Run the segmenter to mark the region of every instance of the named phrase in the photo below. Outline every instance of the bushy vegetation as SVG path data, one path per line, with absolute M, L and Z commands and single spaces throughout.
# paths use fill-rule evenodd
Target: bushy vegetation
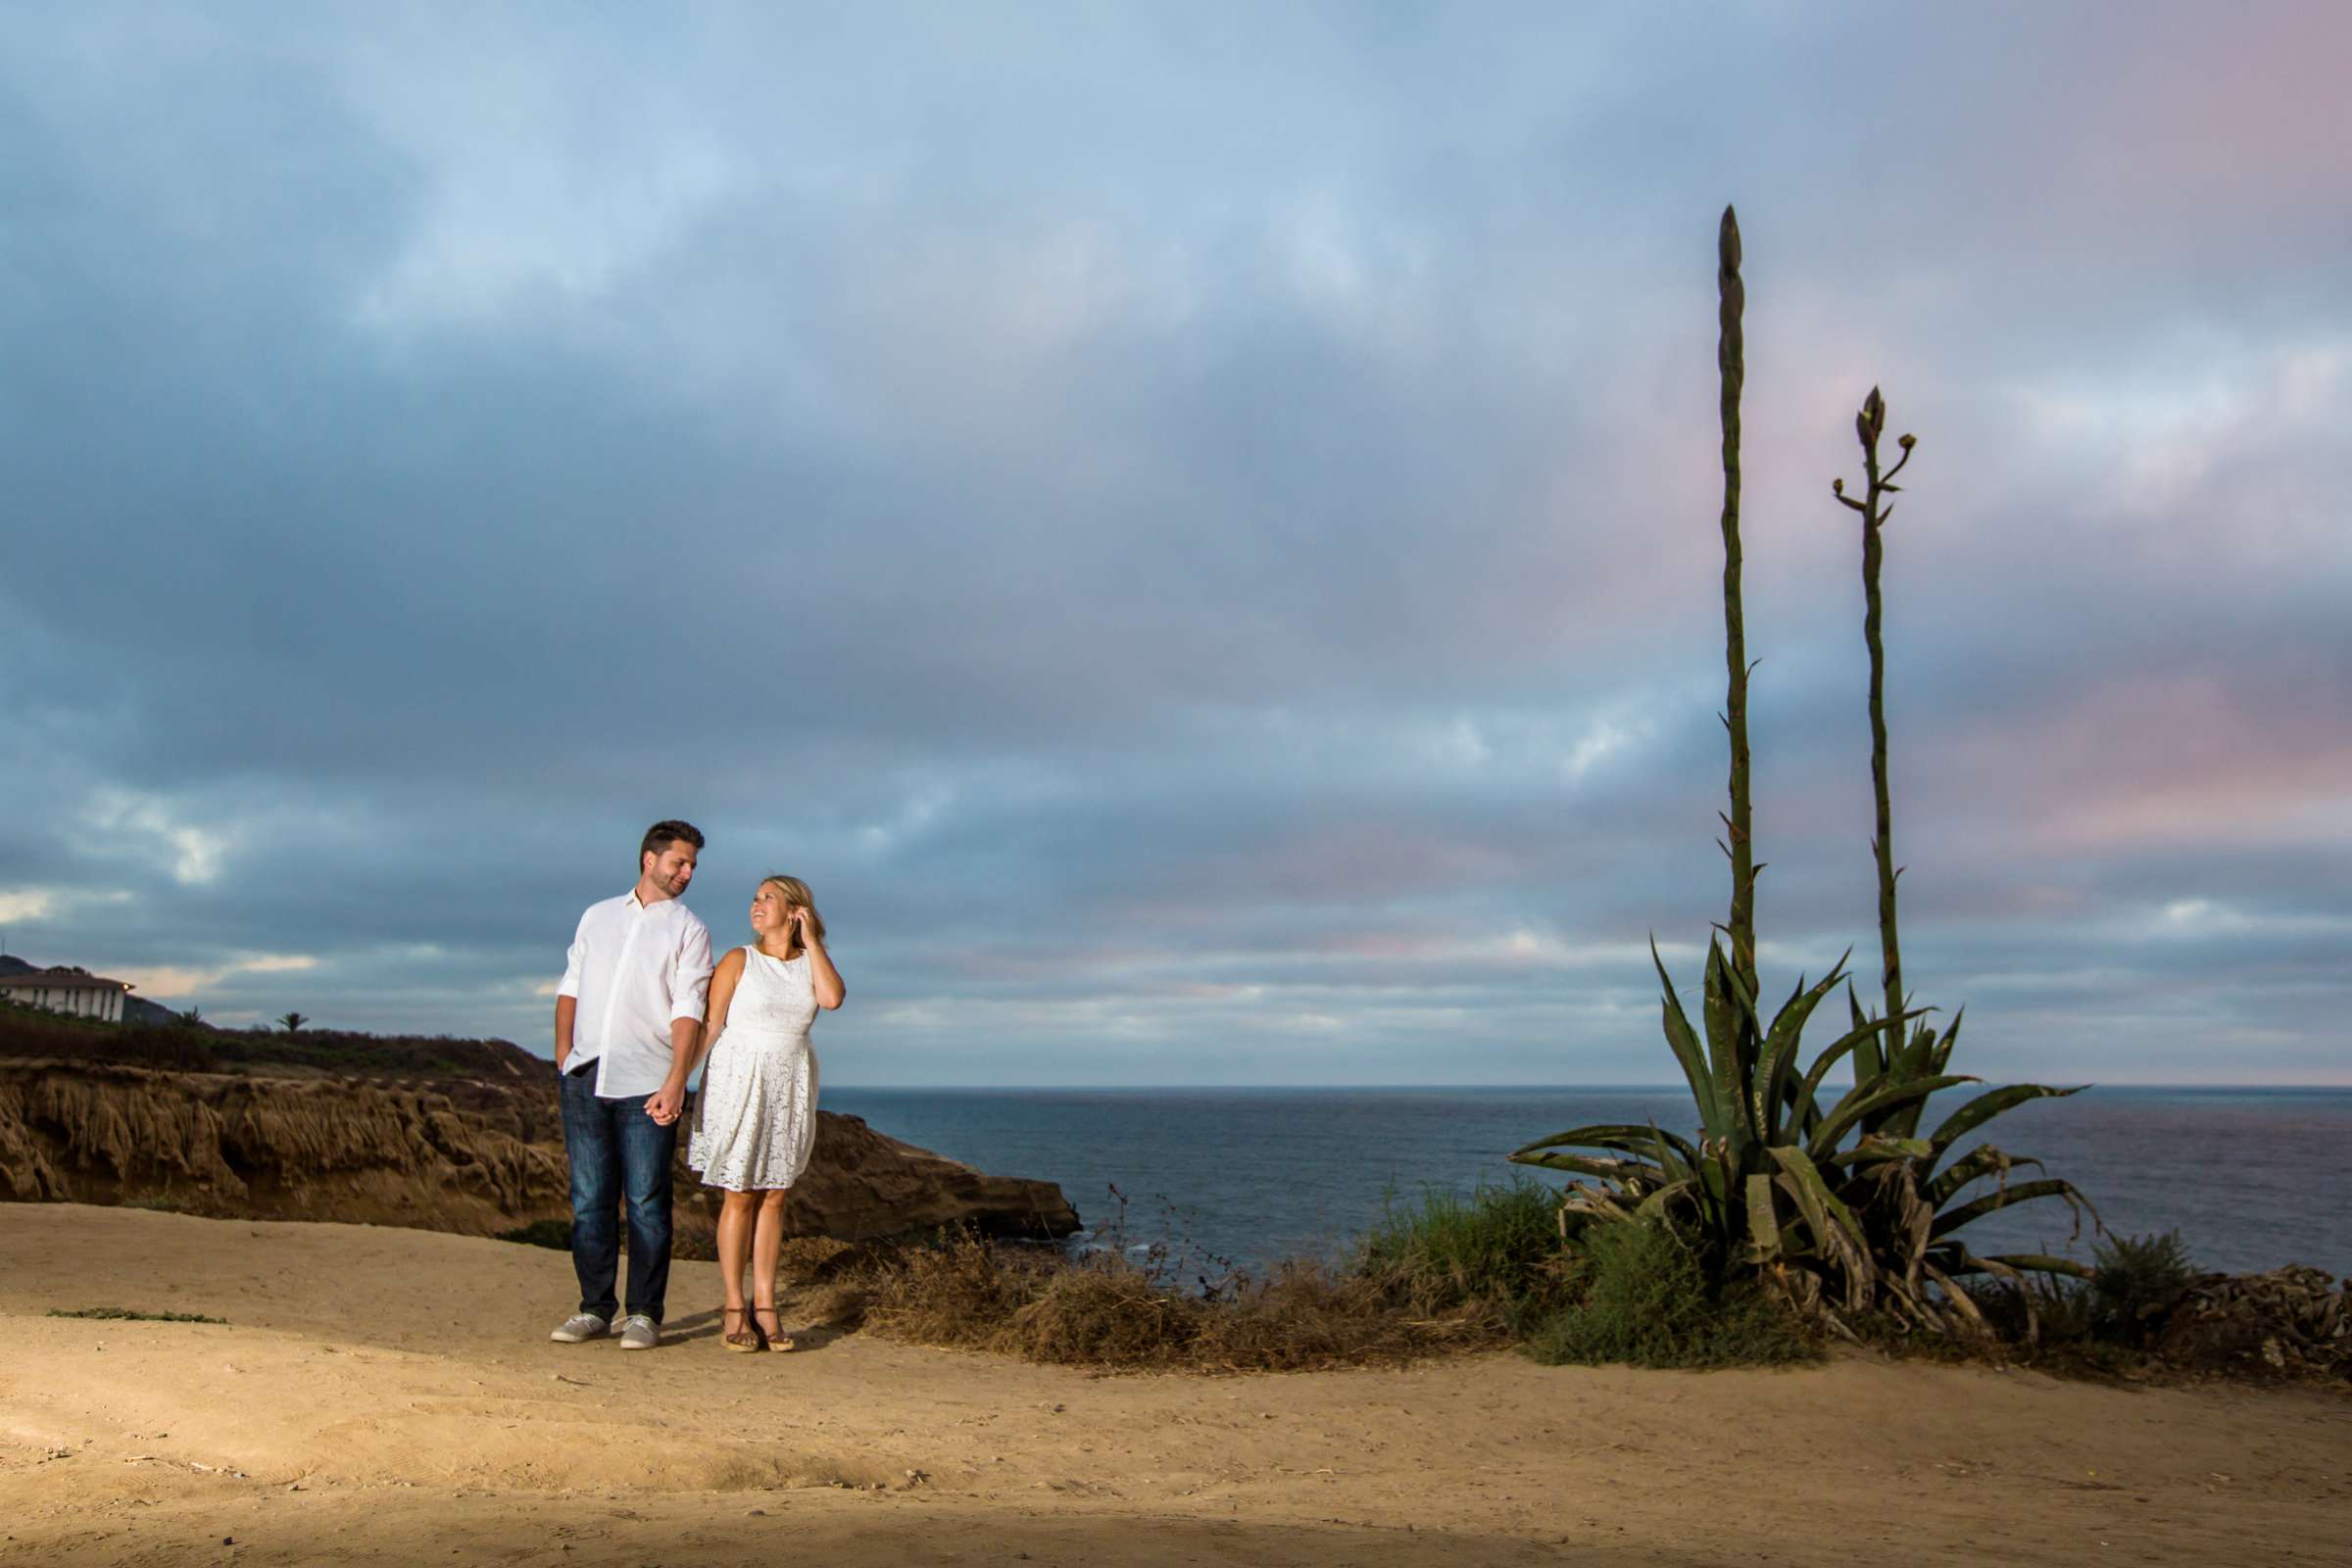
M 1403 1362 L 1443 1349 L 1500 1344 L 1504 1335 L 1495 1313 L 1471 1308 L 1432 1317 L 1415 1317 L 1380 1278 L 1307 1263 L 1279 1268 L 1264 1279 L 1238 1277 L 1218 1293 L 1188 1290 L 1114 1253 L 1072 1254 L 1033 1244 L 992 1243 L 963 1232 L 935 1245 L 852 1254 L 848 1264 L 825 1270 L 795 1306 L 822 1322 L 927 1345 L 986 1350 L 1030 1360 L 1122 1370 L 1278 1371 Z
M 1591 1226 L 1581 1240 L 1581 1290 L 1573 1303 L 1558 1307 L 1530 1327 L 1527 1352 L 1543 1363 L 1622 1363 L 1654 1368 L 1692 1368 L 1788 1363 L 1816 1359 L 1820 1351 L 1800 1331 L 1788 1310 L 1750 1279 L 1723 1279 L 1705 1269 L 1700 1246 L 1667 1222 L 1651 1220 L 1629 1224 Z
M 1970 1296 L 1993 1331 L 2006 1341 L 2058 1348 L 2095 1347 L 2143 1349 L 2154 1332 L 2201 1275 L 2177 1231 L 2140 1237 L 2108 1236 L 2093 1246 L 2094 1263 L 2087 1278 L 2055 1276 L 1980 1282 L 1971 1287 Z
M 1457 1195 L 1434 1191 L 1391 1208 L 1349 1258 L 1334 1263 L 1290 1263 L 1258 1278 L 1236 1270 L 1214 1277 L 1175 1266 L 1185 1248 L 1142 1249 L 1138 1264 L 1119 1246 L 1085 1253 L 953 1233 L 920 1246 L 880 1247 L 802 1242 L 787 1247 L 786 1273 L 799 1287 L 789 1311 L 818 1326 L 860 1329 L 911 1342 L 1102 1369 L 1237 1372 L 1398 1364 L 1424 1356 L 1527 1344 L 1544 1359 L 1693 1366 L 1785 1361 L 1815 1353 L 1786 1309 L 1751 1285 L 1728 1293 L 1708 1286 L 1687 1242 L 1643 1225 L 1614 1236 L 1563 1236 L 1553 1189 L 1530 1179 Z
M 376 1078 L 508 1078 L 547 1069 L 547 1063 L 504 1040 L 376 1035 L 348 1031 L 227 1030 L 198 1022 L 108 1023 L 48 1012 L 18 1004 L 0 1004 L 0 1057 L 51 1057 L 81 1061 L 101 1061 L 172 1071 L 229 1073 L 270 1067 Z
M 1362 1239 L 1353 1266 L 1356 1273 L 1390 1282 L 1393 1295 L 1410 1310 L 1425 1316 L 1479 1307 L 1496 1312 L 1515 1331 L 1569 1301 L 1579 1277 L 1572 1250 L 1565 1245 L 1557 1214 L 1558 1192 L 1544 1183 L 1522 1177 L 1507 1183 L 1483 1186 L 1467 1195 L 1430 1188 L 1408 1204 L 1392 1197 L 1381 1222 Z

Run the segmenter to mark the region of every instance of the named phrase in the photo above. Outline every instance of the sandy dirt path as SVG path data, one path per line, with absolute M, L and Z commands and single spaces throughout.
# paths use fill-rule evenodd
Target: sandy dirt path
M 1884 1547 L 1889 1563 L 2343 1562 L 2352 1539 L 2352 1397 L 2303 1391 L 2106 1388 L 2027 1374 L 1846 1358 L 1807 1371 L 1696 1374 L 1544 1368 L 1498 1354 L 1388 1371 L 1223 1378 L 1107 1377 L 845 1336 L 813 1336 L 793 1355 L 732 1356 L 716 1348 L 716 1267 L 681 1262 L 672 1275 L 670 1343 L 649 1354 L 545 1341 L 573 1298 L 565 1255 L 483 1240 L 375 1227 L 237 1222 L 74 1205 L 0 1204 L 0 1564 L 772 1563 L 1235 1564 L 1824 1563 Z M 50 1318 L 48 1311 L 101 1306 L 207 1313 L 226 1326 Z

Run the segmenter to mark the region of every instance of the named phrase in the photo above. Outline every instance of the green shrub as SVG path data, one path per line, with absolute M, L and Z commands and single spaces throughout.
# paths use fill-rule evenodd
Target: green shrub
M 1966 1281 L 1959 1286 L 1978 1309 L 1993 1339 L 2014 1346 L 2086 1346 L 2096 1341 L 2101 1321 L 2093 1293 L 2084 1281 L 2070 1278 L 2025 1276 L 2021 1278 L 1983 1277 Z M 1902 1339 L 1902 1325 L 1888 1325 L 1886 1332 L 1874 1338 Z
M 1790 1363 L 1814 1358 L 1818 1352 L 1797 1329 L 1788 1310 L 1749 1281 L 1738 1280 L 1715 1289 L 1691 1242 L 1664 1223 L 1640 1221 L 1595 1224 L 1581 1238 L 1583 1299 L 1547 1315 L 1529 1335 L 1527 1353 L 1544 1364 L 1623 1362 L 1638 1366 L 1690 1368 Z
M 1501 1185 L 1483 1185 L 1468 1195 L 1425 1189 L 1416 1204 L 1400 1204 L 1392 1198 L 1379 1224 L 1362 1239 L 1354 1263 L 1355 1273 L 1382 1281 L 1416 1313 L 1433 1315 L 1482 1303 L 1499 1307 L 1516 1327 L 1535 1321 L 1568 1301 L 1572 1269 L 1559 1225 L 1559 1193 L 1542 1182 L 1521 1178 Z
M 2137 1237 L 2110 1237 L 2093 1247 L 2094 1265 L 2087 1280 L 2053 1278 L 2029 1281 L 1989 1280 L 1974 1283 L 1969 1293 L 1996 1337 L 2013 1343 L 2082 1348 L 2094 1345 L 2135 1348 L 2201 1274 L 2176 1231 Z
M 2200 1273 L 2176 1230 L 2139 1237 L 2112 1237 L 2094 1247 L 2095 1267 L 2088 1288 L 2095 1301 L 2101 1329 L 2135 1336 L 2143 1324 L 2173 1306 Z

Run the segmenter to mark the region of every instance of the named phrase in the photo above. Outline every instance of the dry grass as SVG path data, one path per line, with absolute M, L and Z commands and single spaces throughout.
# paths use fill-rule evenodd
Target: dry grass
M 1685 1366 L 1772 1364 L 1811 1354 L 1781 1316 L 1747 1293 L 1720 1302 L 1671 1249 L 1596 1257 L 1531 1223 L 1540 1195 L 1500 1188 L 1396 1207 L 1345 1267 L 1292 1266 L 1261 1280 L 1230 1275 L 1206 1290 L 1177 1286 L 1167 1266 L 1136 1266 L 1118 1250 L 1074 1259 L 1056 1249 L 952 1234 L 933 1243 L 847 1243 L 812 1237 L 786 1242 L 781 1265 L 789 1317 L 798 1324 L 1099 1370 L 1219 1373 L 1395 1365 L 1436 1355 L 1520 1345 L 1539 1360 L 1615 1361 Z M 2045 1312 L 2042 1344 L 1924 1342 L 1891 1324 L 1864 1322 L 1865 1339 L 1892 1353 L 1964 1361 L 2028 1362 L 2061 1374 L 2173 1380 L 2189 1374 L 2190 1358 L 2079 1338 L 2053 1343 L 2055 1323 Z M 2297 1294 L 2297 1353 L 2319 1360 L 2303 1344 L 2337 1346 L 2351 1333 L 2341 1292 L 2328 1290 Z M 2205 1374 L 2262 1381 L 2260 1344 L 2250 1352 L 2196 1358 Z M 2197 1276 L 2206 1293 L 2268 1282 Z
M 940 1245 L 884 1251 L 845 1249 L 824 1259 L 799 1259 L 805 1283 L 794 1298 L 795 1314 L 814 1322 L 935 1347 L 984 1350 L 1035 1361 L 1129 1371 L 1246 1372 L 1397 1364 L 1437 1353 L 1507 1344 L 1508 1316 L 1499 1303 L 1471 1303 L 1435 1317 L 1415 1314 L 1406 1281 L 1396 1274 L 1346 1273 L 1311 1266 L 1288 1265 L 1264 1280 L 1239 1279 L 1221 1293 L 1187 1292 L 1111 1254 L 1072 1259 L 1055 1250 L 989 1243 L 961 1234 Z

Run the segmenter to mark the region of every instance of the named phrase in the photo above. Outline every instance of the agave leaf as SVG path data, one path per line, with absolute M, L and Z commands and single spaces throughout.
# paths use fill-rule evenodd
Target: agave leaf
M 1683 1140 L 1663 1132 L 1653 1122 L 1648 1125 L 1648 1151 L 1671 1178 L 1692 1175 L 1708 1169 L 1706 1163 L 1697 1151 Z
M 2018 1105 L 2039 1098 L 2062 1098 L 2079 1093 L 2088 1085 L 2061 1089 L 2039 1085 L 2024 1084 L 1996 1089 L 1977 1097 L 1945 1119 L 1931 1138 L 1940 1155 L 1960 1137 L 1994 1117 Z
M 1889 1205 L 1900 1221 L 1888 1233 L 1885 1246 L 1900 1258 L 1905 1289 L 1917 1298 L 1925 1292 L 1922 1270 L 1931 1242 L 1935 1208 L 1920 1195 L 1914 1161 L 1880 1164 L 1872 1174 L 1881 1191 L 1876 1201 Z
M 1926 1064 L 1932 1057 L 1936 1037 L 1932 1025 L 1924 1018 L 1913 1026 L 1889 1073 L 1900 1080 L 1926 1076 Z
M 1731 966 L 1723 952 L 1720 941 L 1711 938 L 1707 956 L 1702 972 L 1702 1018 L 1710 1071 L 1719 1098 L 1738 1093 L 1740 1078 L 1736 1065 L 1735 1045 L 1739 1029 L 1736 986 L 1725 983 L 1725 973 Z
M 1922 1077 L 1943 1074 L 1951 1056 L 1965 1009 L 1955 1011 L 1948 1027 L 1939 1034 L 1923 1021 L 1914 1033 L 1912 1046 L 1907 1050 L 1903 1076 Z M 1885 1115 L 1872 1117 L 1870 1130 L 1907 1139 L 1916 1135 L 1925 1104 L 1918 1102 L 1902 1106 Z
M 1688 1178 L 1663 1186 L 1643 1199 L 1634 1211 L 1634 1217 L 1640 1220 L 1663 1218 L 1667 1204 L 1676 1199 L 1690 1196 L 1694 1185 L 1693 1180 Z
M 1781 1242 L 1788 1260 L 1815 1277 L 1819 1287 L 1842 1282 L 1846 1308 L 1853 1310 L 1867 1305 L 1875 1292 L 1880 1273 L 1866 1246 L 1856 1245 L 1830 1207 L 1837 1201 L 1825 1187 L 1811 1186 L 1798 1176 L 1785 1171 L 1775 1183 L 1794 1200 L 1801 1222 L 1783 1231 Z M 1802 1152 L 1790 1146 L 1772 1146 L 1769 1152 L 1776 1157 L 1788 1153 L 1803 1159 Z
M 1984 1144 L 1935 1177 L 1926 1190 L 1929 1200 L 1939 1208 L 1971 1181 L 1984 1176 L 1997 1176 L 2004 1179 L 2010 1170 L 2027 1167 L 2043 1168 L 2041 1160 L 2021 1156 L 2011 1156 L 1991 1144 Z
M 1900 1037 L 1890 1037 L 1887 1045 L 1882 1048 L 1875 1043 L 1867 1029 L 1869 1024 L 1876 1020 L 1876 1014 L 1863 1009 L 1849 982 L 1848 995 L 1857 1083 L 1873 1080 L 1885 1075 L 1887 1057 L 1891 1055 Z
M 1526 1145 L 1508 1157 L 1559 1147 L 1614 1148 L 1630 1152 L 1650 1153 L 1653 1140 L 1665 1144 L 1684 1163 L 1695 1165 L 1700 1157 L 1696 1149 L 1688 1141 L 1674 1134 L 1659 1131 L 1653 1124 L 1592 1124 L 1563 1132 Z
M 1663 991 L 1664 1033 L 1692 1092 L 1707 1136 L 1720 1139 L 1729 1133 L 1729 1120 L 1716 1096 L 1707 1061 L 1657 951 L 1654 935 L 1650 943 L 1653 960 Z
M 2087 1280 L 2093 1277 L 2095 1271 L 2091 1266 L 2079 1261 L 2055 1255 L 2029 1254 L 1997 1254 L 1979 1259 L 1973 1254 L 1966 1254 L 1972 1261 L 1982 1264 L 1999 1264 L 2015 1270 L 2050 1273 Z M 1968 1272 L 1964 1268 L 1954 1273 Z
M 1716 1136 L 1757 1137 L 1749 1112 L 1747 1088 L 1753 1076 L 1753 1057 L 1759 1032 L 1754 1000 L 1719 943 L 1711 942 L 1704 991 L 1704 1013 L 1708 1033 L 1707 1054 L 1712 1068 L 1716 1100 L 1726 1112 L 1727 1131 Z
M 1631 1209 L 1622 1193 L 1611 1189 L 1600 1189 L 1579 1183 L 1570 1185 L 1563 1196 L 1562 1210 L 1617 1221 L 1631 1221 Z
M 1948 1302 L 1952 1313 L 1977 1332 L 1988 1335 L 1992 1332 L 1981 1310 L 1967 1293 L 1956 1286 L 1945 1270 L 1931 1263 L 1924 1265 L 1924 1272 L 1942 1288 L 1943 1299 Z M 1996 1272 L 1984 1261 L 1963 1254 L 1969 1268 L 1953 1272 Z
M 1749 1260 L 1758 1263 L 1770 1261 L 1780 1256 L 1782 1249 L 1778 1212 L 1772 1197 L 1773 1185 L 1770 1175 L 1759 1173 L 1747 1176 L 1745 1186 L 1748 1235 Z
M 1927 1140 L 1887 1138 L 1874 1135 L 1851 1149 L 1817 1157 L 1820 1164 L 1860 1166 L 1880 1162 L 1926 1157 L 1933 1152 L 1933 1147 Z
M 1767 1152 L 1788 1177 L 1801 1205 L 1807 1206 L 1809 1219 L 1813 1208 L 1817 1208 L 1838 1226 L 1857 1252 L 1867 1254 L 1868 1240 L 1861 1223 L 1846 1204 L 1830 1190 L 1818 1168 L 1805 1152 L 1792 1146 L 1773 1146 Z M 1826 1243 L 1831 1239 L 1825 1234 L 1821 1240 Z
M 1809 1138 L 1819 1122 L 1816 1101 L 1820 1084 L 1834 1065 L 1869 1036 L 1899 1027 L 1901 1021 L 1917 1014 L 1906 1013 L 1896 1020 L 1869 1018 L 1824 1050 L 1808 1071 L 1795 1097 L 1789 1126 L 1795 1129 L 1799 1137 Z M 1858 1076 L 1857 1087 L 1863 1081 Z
M 1938 1240 L 1984 1215 L 2015 1204 L 2048 1197 L 2062 1197 L 2071 1203 L 2082 1201 L 2081 1196 L 2069 1181 L 2058 1179 L 2038 1179 L 2006 1186 L 1963 1204 L 1943 1209 L 1937 1217 L 1930 1234 Z
M 1581 1154 L 1554 1150 L 1533 1154 L 1511 1156 L 1512 1162 L 1618 1181 L 1636 1181 L 1647 1186 L 1662 1185 L 1667 1178 L 1660 1168 L 1643 1160 Z
M 1833 1271 L 1828 1265 L 1842 1267 L 1852 1251 L 1850 1243 L 1838 1228 L 1817 1193 L 1809 1189 L 1795 1177 L 1785 1173 L 1774 1178 L 1774 1187 L 1787 1195 L 1797 1213 L 1795 1236 L 1782 1235 L 1782 1246 L 1792 1263 L 1811 1258 L 1821 1264 L 1817 1271 L 1825 1275 Z M 1775 1151 L 1790 1146 L 1774 1146 Z
M 1523 1157 L 1515 1153 L 1507 1158 L 1512 1162 L 1526 1164 L 1544 1164 L 1552 1158 L 1557 1151 L 1579 1149 L 1606 1151 L 1616 1154 L 1633 1156 L 1632 1163 L 1639 1165 L 1651 1160 L 1656 1147 L 1645 1137 L 1641 1139 L 1626 1139 L 1608 1138 L 1593 1140 L 1571 1139 L 1553 1150 Z
M 1846 1131 L 1875 1112 L 1893 1106 L 1924 1100 L 1938 1090 L 1975 1079 L 1963 1075 L 1939 1077 L 1906 1082 L 1889 1077 L 1866 1083 L 1858 1082 L 1841 1100 L 1809 1140 L 1809 1150 L 1816 1159 L 1828 1159 Z
M 1727 1188 L 1727 1174 L 1717 1162 L 1708 1161 L 1695 1168 L 1690 1179 L 1695 1183 L 1693 1194 L 1702 1214 L 1708 1218 L 1711 1227 L 1713 1218 L 1733 1197 L 1733 1192 Z
M 1942 1071 L 1952 1053 L 1964 1018 L 1965 1005 L 1955 1010 L 1949 1026 L 1944 1031 L 1927 1070 L 1933 1073 Z
M 1773 1036 L 1781 1019 L 1802 999 L 1808 988 L 1802 972 L 1789 996 L 1775 1012 L 1773 1026 L 1764 1029 L 1764 1038 L 1759 1050 L 1756 1070 L 1751 1074 L 1745 1087 L 1749 1100 L 1749 1121 L 1758 1139 L 1768 1143 L 1772 1139 L 1777 1107 L 1769 1101 L 1765 1091 L 1771 1077 L 1770 1066 L 1773 1054 Z
M 1757 1080 L 1752 1092 L 1752 1120 L 1757 1136 L 1767 1142 L 1776 1141 L 1782 1128 L 1781 1115 L 1788 1095 L 1788 1077 L 1800 1045 L 1802 1032 L 1815 1008 L 1842 978 L 1846 956 L 1842 956 L 1830 973 L 1808 990 L 1800 980 L 1797 990 L 1777 1013 L 1766 1036 Z

